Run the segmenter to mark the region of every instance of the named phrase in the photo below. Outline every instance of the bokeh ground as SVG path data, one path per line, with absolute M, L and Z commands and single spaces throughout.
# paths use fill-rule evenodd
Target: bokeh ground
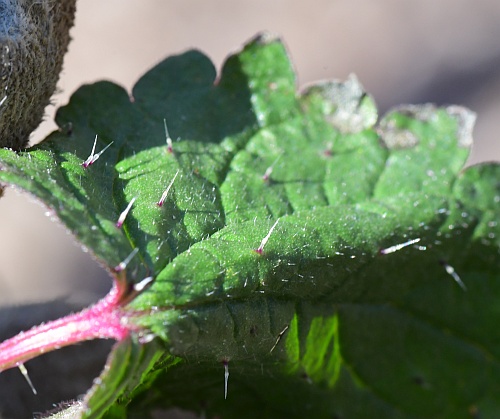
M 344 78 L 354 72 L 377 102 L 382 113 L 391 107 L 404 103 L 462 104 L 478 112 L 474 147 L 470 163 L 486 160 L 500 160 L 500 143 L 497 139 L 500 126 L 500 2 L 496 0 L 311 0 L 106 0 L 80 0 L 70 46 L 59 85 L 60 90 L 47 110 L 47 119 L 33 135 L 31 142 L 36 143 L 56 127 L 51 121 L 57 106 L 65 104 L 73 91 L 82 84 L 102 79 L 110 79 L 130 89 L 137 78 L 165 57 L 192 48 L 203 50 L 219 67 L 227 55 L 262 29 L 283 36 L 297 70 L 299 87 L 319 79 Z M 45 216 L 43 207 L 9 189 L 0 201 L 0 307 L 0 338 L 8 337 L 21 329 L 94 301 L 109 288 L 110 282 L 88 254 L 83 253 L 64 229 Z M 79 347 L 26 364 L 36 386 L 43 395 L 35 397 L 17 370 L 0 374 L 0 410 L 6 418 L 31 418 L 31 412 L 45 410 L 58 401 L 76 396 L 86 388 L 102 365 L 109 344 L 96 344 L 89 349 Z M 88 359 L 88 353 L 95 355 L 96 360 Z

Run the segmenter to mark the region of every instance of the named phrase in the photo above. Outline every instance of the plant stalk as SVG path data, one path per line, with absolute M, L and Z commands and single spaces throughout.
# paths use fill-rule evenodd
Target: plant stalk
M 79 312 L 42 324 L 9 339 L 0 344 L 0 372 L 10 368 L 18 366 L 41 354 L 80 342 L 95 339 L 111 339 L 124 340 L 136 326 L 129 324 L 127 314 L 122 305 L 123 291 L 115 280 L 113 287 L 105 297 L 94 305 Z

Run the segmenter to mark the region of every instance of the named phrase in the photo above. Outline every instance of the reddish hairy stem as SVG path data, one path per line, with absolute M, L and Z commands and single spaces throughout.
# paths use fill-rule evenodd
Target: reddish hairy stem
M 46 352 L 87 340 L 112 338 L 120 341 L 127 337 L 135 327 L 128 323 L 128 317 L 122 307 L 123 291 L 116 280 L 109 294 L 94 305 L 82 311 L 35 327 L 26 332 L 22 332 L 0 344 L 0 371 L 15 367 L 37 356 Z

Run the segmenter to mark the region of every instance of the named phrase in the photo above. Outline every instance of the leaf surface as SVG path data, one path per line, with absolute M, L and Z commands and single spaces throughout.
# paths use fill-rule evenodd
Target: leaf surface
M 466 418 L 498 414 L 499 367 L 498 302 L 500 165 L 488 164 L 462 169 L 467 157 L 474 115 L 460 107 L 409 106 L 395 109 L 377 123 L 376 105 L 353 76 L 345 82 L 319 83 L 298 94 L 286 50 L 279 40 L 261 35 L 227 60 L 219 78 L 209 60 L 196 50 L 165 60 L 139 79 L 130 96 L 121 88 L 106 81 L 80 88 L 56 116 L 61 130 L 26 152 L 0 151 L 0 181 L 22 188 L 39 198 L 110 271 L 137 246 L 139 254 L 127 268 L 131 284 L 153 274 L 155 283 L 127 305 L 129 320 L 157 337 L 146 345 L 133 337 L 117 344 L 110 357 L 108 367 L 84 399 L 84 417 L 134 417 L 156 408 L 181 407 L 223 417 Z M 82 167 L 98 134 L 96 152 L 113 143 L 90 167 Z M 134 201 L 121 229 L 114 225 L 130 201 Z M 165 118 L 173 141 L 171 151 L 163 130 Z M 228 398 L 224 399 L 224 368 L 229 371 Z

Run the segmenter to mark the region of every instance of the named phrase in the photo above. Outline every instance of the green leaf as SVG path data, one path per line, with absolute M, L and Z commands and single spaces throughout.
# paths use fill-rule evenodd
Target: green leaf
M 116 345 L 106 370 L 83 400 L 83 417 L 144 417 L 152 408 L 180 407 L 222 417 L 447 418 L 494 417 L 500 413 L 499 336 L 499 266 L 500 166 L 493 163 L 462 169 L 467 158 L 474 115 L 460 107 L 407 106 L 395 109 L 378 122 L 374 102 L 353 76 L 348 81 L 320 83 L 297 94 L 294 73 L 281 41 L 261 35 L 227 60 L 219 78 L 209 60 L 196 50 L 165 60 L 140 79 L 132 91 L 133 101 L 121 87 L 103 82 L 80 88 L 56 116 L 61 130 L 27 152 L 0 151 L 0 180 L 28 191 L 44 202 L 110 271 L 137 246 L 139 254 L 128 267 L 130 283 L 138 283 L 145 275 L 154 275 L 155 283 L 126 306 L 123 319 L 142 333 Z M 89 168 L 82 167 L 98 134 L 96 152 L 113 143 Z M 114 225 L 121 213 L 134 200 L 121 230 Z M 173 141 L 171 150 L 165 139 L 164 118 Z M 158 338 L 141 344 L 145 332 Z M 226 372 L 229 376 L 227 400 L 224 396 Z M 163 206 L 156 205 L 168 188 Z

